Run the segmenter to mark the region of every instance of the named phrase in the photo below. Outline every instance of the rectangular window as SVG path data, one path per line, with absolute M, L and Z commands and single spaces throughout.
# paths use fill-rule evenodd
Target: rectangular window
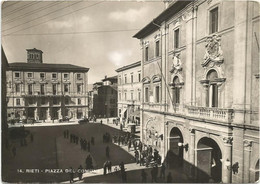
M 52 73 L 52 79 L 57 79 L 57 74 L 56 73 Z
M 16 99 L 16 105 L 20 106 L 21 104 L 20 103 L 20 99 Z
M 68 84 L 64 84 L 64 92 L 69 92 L 69 85 Z
M 77 93 L 81 93 L 81 84 L 77 84 Z
M 77 74 L 77 80 L 81 80 L 82 79 L 81 74 Z
M 15 72 L 15 78 L 20 78 L 20 73 L 19 72 Z
M 141 93 L 142 92 L 138 91 L 138 101 L 141 101 Z
M 45 73 L 40 73 L 40 78 L 43 79 L 45 78 Z
M 45 99 L 43 98 L 41 98 L 41 104 L 44 105 L 45 103 Z
M 40 87 L 40 94 L 43 95 L 44 95 L 45 91 L 44 93 L 44 84 L 41 84 Z
M 210 20 L 209 24 L 210 28 L 209 27 L 210 34 L 214 33 L 218 31 L 218 7 L 210 11 Z
M 179 104 L 180 102 L 180 88 L 175 87 L 174 89 L 173 87 L 173 103 L 175 104 Z
M 52 86 L 53 95 L 56 95 L 57 93 L 57 86 L 58 85 L 54 84 Z
M 156 41 L 156 45 L 155 54 L 157 58 L 160 54 L 160 45 L 159 47 L 160 42 L 158 41 Z
M 81 99 L 78 99 L 78 105 L 82 104 L 81 103 Z
M 179 29 L 176 29 L 174 32 L 174 46 L 175 50 L 177 48 L 179 48 Z
M 65 104 L 68 105 L 69 103 L 69 98 L 65 98 Z
M 57 98 L 53 98 L 53 103 L 54 105 L 58 105 L 58 99 Z
M 133 92 L 131 92 L 131 100 L 133 100 Z
M 145 89 L 145 102 L 149 102 L 149 91 L 148 87 L 146 88 Z
M 125 100 L 127 100 L 127 93 L 125 93 Z
M 155 93 L 156 97 L 155 95 L 156 101 L 156 103 L 159 103 L 160 101 L 160 88 L 161 87 L 157 86 L 155 88 Z
M 127 82 L 127 75 L 125 75 L 125 85 Z
M 133 74 L 131 74 L 131 83 L 135 82 L 133 80 Z
M 29 97 L 28 102 L 30 105 L 34 103 L 34 101 L 31 97 L 30 99 Z
M 146 47 L 145 50 L 145 61 L 148 61 L 148 47 Z
M 64 79 L 68 79 L 69 77 L 69 75 L 68 74 L 64 74 Z
M 138 73 L 138 82 L 141 82 L 141 73 Z
M 118 80 L 120 81 L 118 82 L 120 86 L 121 84 L 121 78 L 120 76 Z
M 32 86 L 32 84 L 29 84 L 28 87 L 28 91 L 29 95 L 32 95 L 33 91 Z
M 16 93 L 19 93 L 20 91 L 20 84 L 15 84 L 15 89 Z
M 31 73 L 27 73 L 27 77 L 30 78 L 34 77 L 33 76 L 33 74 Z

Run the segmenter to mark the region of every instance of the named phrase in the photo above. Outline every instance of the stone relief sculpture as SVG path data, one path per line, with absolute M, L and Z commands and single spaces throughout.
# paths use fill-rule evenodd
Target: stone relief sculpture
M 172 73 L 176 73 L 175 74 L 180 71 L 182 70 L 182 63 L 180 59 L 180 53 L 175 53 L 173 57 L 173 60 L 171 70 L 170 72 Z
M 221 38 L 219 35 L 215 34 L 214 35 L 208 36 L 206 40 L 205 50 L 206 52 L 204 56 L 204 59 L 201 64 L 204 67 L 208 66 L 209 67 L 214 67 L 215 65 L 219 65 L 218 66 L 223 63 L 224 59 L 223 56 L 223 52 L 221 48 L 221 42 L 220 44 Z

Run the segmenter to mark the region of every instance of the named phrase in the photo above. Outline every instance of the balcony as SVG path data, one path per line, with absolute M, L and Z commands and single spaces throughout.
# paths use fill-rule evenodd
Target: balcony
M 207 107 L 206 107 L 187 106 L 186 107 L 186 115 L 189 117 L 202 119 L 207 120 L 219 121 L 225 123 L 231 123 L 233 118 L 233 109 L 227 109 Z

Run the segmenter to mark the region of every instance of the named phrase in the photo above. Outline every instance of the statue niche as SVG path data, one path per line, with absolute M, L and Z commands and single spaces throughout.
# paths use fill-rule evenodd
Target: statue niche
M 172 73 L 176 73 L 175 74 L 181 71 L 182 69 L 182 63 L 180 59 L 180 53 L 175 53 L 173 57 L 173 60 L 170 72 Z

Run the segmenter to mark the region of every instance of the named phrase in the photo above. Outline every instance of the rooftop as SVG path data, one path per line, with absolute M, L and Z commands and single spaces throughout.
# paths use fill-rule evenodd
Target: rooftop
M 63 72 L 61 71 L 70 72 L 88 72 L 89 70 L 89 68 L 82 67 L 74 65 L 68 64 L 58 64 L 40 63 L 25 63 L 19 62 L 21 63 L 15 62 L 17 63 L 9 63 L 8 71 L 9 70 L 26 71 L 38 71 L 55 72 Z
M 143 38 L 148 35 L 159 29 L 158 25 L 160 25 L 165 21 L 166 21 L 181 10 L 190 3 L 194 1 L 192 0 L 177 0 L 173 2 L 172 2 L 168 8 L 166 9 L 160 14 L 155 18 L 147 25 L 134 35 L 133 37 L 139 39 Z
M 139 62 L 132 63 L 128 65 L 126 65 L 115 70 L 116 72 L 120 72 L 125 70 L 139 66 L 141 66 L 141 61 L 137 61 Z

